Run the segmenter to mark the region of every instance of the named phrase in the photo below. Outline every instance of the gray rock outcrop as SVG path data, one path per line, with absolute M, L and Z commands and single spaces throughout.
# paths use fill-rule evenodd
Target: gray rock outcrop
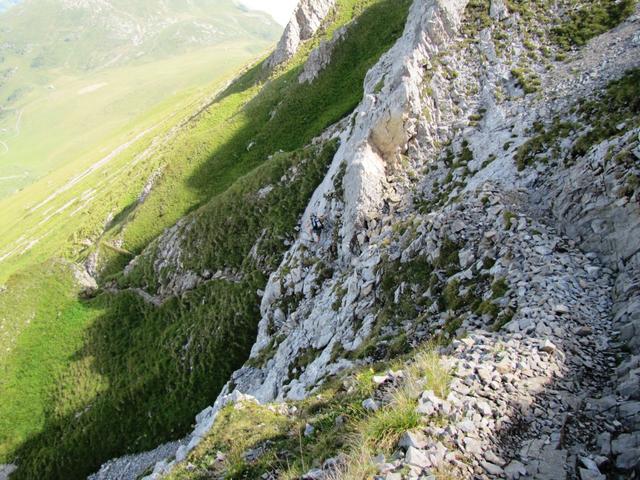
M 297 51 L 302 42 L 313 37 L 322 24 L 322 22 L 335 3 L 335 0 L 301 0 L 295 9 L 289 22 L 275 50 L 266 62 L 266 67 L 272 69 L 292 58 Z
M 12 464 L 7 464 L 5 465 L 0 465 L 0 480 L 8 480 L 11 474 L 12 473 L 16 470 L 16 466 Z
M 343 26 L 337 30 L 329 41 L 321 41 L 320 45 L 313 50 L 305 64 L 302 72 L 299 77 L 298 81 L 301 83 L 311 83 L 318 75 L 331 61 L 335 47 L 342 41 L 348 30 L 348 26 Z

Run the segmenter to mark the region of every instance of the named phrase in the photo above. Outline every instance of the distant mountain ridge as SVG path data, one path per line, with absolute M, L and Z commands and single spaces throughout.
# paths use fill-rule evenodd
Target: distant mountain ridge
M 82 153 L 94 151 L 86 148 L 86 139 L 77 143 L 78 133 L 93 130 L 96 137 L 106 138 L 123 121 L 132 119 L 148 108 L 182 91 L 211 82 L 221 70 L 231 69 L 260 54 L 277 40 L 283 28 L 267 14 L 249 10 L 233 0 L 138 0 L 131 2 L 119 0 L 0 0 L 0 151 L 0 199 L 17 192 Z M 48 116 L 65 119 L 67 125 L 55 134 L 50 125 L 61 125 L 58 121 L 41 121 Z M 79 102 L 77 98 L 92 93 L 92 102 Z

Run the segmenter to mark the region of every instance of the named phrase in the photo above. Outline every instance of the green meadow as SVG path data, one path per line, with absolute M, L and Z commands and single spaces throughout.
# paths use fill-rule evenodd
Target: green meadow
M 230 72 L 270 47 L 278 38 L 282 28 L 264 14 L 244 11 L 231 0 L 196 0 L 186 5 L 168 0 L 108 1 L 69 2 L 58 0 L 21 0 L 0 15 L 0 179 L 0 199 L 67 166 L 74 172 L 94 155 L 107 151 L 131 129 L 140 129 L 150 110 L 160 106 L 171 107 L 186 91 L 208 86 L 216 78 L 227 77 Z M 47 181 L 56 184 L 56 178 Z
M 139 162 L 131 162 L 153 144 L 157 144 L 174 127 L 187 118 L 216 90 L 222 88 L 227 80 L 211 82 L 211 78 L 230 77 L 249 56 L 249 52 L 241 47 L 232 58 L 213 47 L 205 55 L 201 52 L 183 58 L 161 61 L 149 74 L 149 66 L 126 67 L 102 76 L 70 81 L 63 91 L 52 91 L 40 112 L 33 103 L 24 111 L 21 137 L 14 139 L 12 159 L 24 152 L 19 162 L 35 171 L 42 170 L 43 177 L 0 201 L 0 283 L 18 268 L 47 258 L 68 242 L 68 235 L 75 235 L 78 242 L 84 230 L 78 226 L 96 222 L 102 228 L 107 217 L 118 210 L 123 193 L 133 198 L 140 193 L 150 172 Z M 176 72 L 186 65 L 193 78 L 180 78 L 189 89 L 177 87 L 166 94 L 167 83 L 176 84 Z M 92 93 L 77 95 L 83 85 L 97 85 L 108 84 Z M 105 113 L 93 115 L 93 109 L 100 106 Z M 37 122 L 29 123 L 30 107 Z M 104 202 L 103 195 L 114 201 L 107 206 Z M 136 86 L 133 90 L 129 83 L 133 77 Z M 41 247 L 34 253 L 31 247 L 36 245 Z M 57 120 L 62 111 L 63 120 Z M 77 182 L 87 172 L 91 172 Z
M 247 359 L 259 320 L 259 289 L 263 288 L 270 272 L 279 263 L 306 203 L 325 174 L 338 144 L 334 141 L 308 148 L 309 142 L 327 127 L 351 113 L 362 99 L 364 74 L 402 33 L 410 1 L 406 0 L 339 0 L 320 37 L 305 45 L 293 60 L 273 73 L 266 72 L 261 60 L 244 70 L 224 89 L 225 81 L 171 97 L 122 126 L 75 165 L 64 165 L 0 204 L 0 282 L 6 284 L 0 298 L 0 397 L 0 463 L 15 461 L 19 468 L 12 479 L 48 478 L 59 479 L 83 478 L 111 457 L 148 449 L 168 440 L 179 438 L 189 431 L 195 414 L 214 400 L 231 373 Z M 148 304 L 131 289 L 140 287 L 152 294 L 161 280 L 153 268 L 156 237 L 185 215 L 195 227 L 182 238 L 188 254 L 187 266 L 196 271 L 232 268 L 241 278 L 236 282 L 221 280 L 207 282 L 177 298 L 170 298 L 159 307 Z M 296 80 L 311 49 L 347 22 L 350 31 L 334 52 L 333 60 L 314 83 L 301 85 Z M 77 266 L 96 258 L 100 267 L 98 293 L 87 299 L 74 279 Z M 68 91 L 76 92 L 101 82 L 69 82 Z M 107 85 L 80 96 L 95 95 L 106 102 L 110 94 Z M 141 253 L 137 265 L 128 276 L 122 274 L 123 267 Z M 143 202 L 139 196 L 150 178 L 155 179 L 153 188 Z M 256 194 L 267 185 L 275 187 L 264 199 Z M 121 78 L 135 67 L 127 66 L 119 73 L 123 85 L 132 81 Z M 258 256 L 248 254 L 259 239 Z M 289 171 L 300 172 L 283 183 Z M 100 168 L 89 168 L 106 158 Z M 149 80 L 141 72 L 139 82 Z
M 86 75 L 70 75 L 64 73 L 47 84 L 35 87 L 9 109 L 0 113 L 0 199 L 4 199 L 41 179 L 36 192 L 43 192 L 43 185 L 56 185 L 63 177 L 94 163 L 137 133 L 152 127 L 190 97 L 202 95 L 213 79 L 225 77 L 269 46 L 266 42 L 258 47 L 250 41 L 209 47 L 174 57 L 138 65 L 124 66 Z

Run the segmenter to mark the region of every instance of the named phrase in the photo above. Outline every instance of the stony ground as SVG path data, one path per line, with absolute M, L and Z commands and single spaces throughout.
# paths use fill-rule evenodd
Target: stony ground
M 381 462 L 382 478 L 403 478 L 395 471 L 412 471 L 407 478 L 420 478 L 423 471 L 451 462 L 463 478 L 602 478 L 599 469 L 607 469 L 609 457 L 600 453 L 605 446 L 606 434 L 596 437 L 595 432 L 616 431 L 617 421 L 597 407 L 602 392 L 613 388 L 611 373 L 616 363 L 616 350 L 610 346 L 612 271 L 599 265 L 594 255 L 586 255 L 555 231 L 522 215 L 517 216 L 510 228 L 506 230 L 502 213 L 507 210 L 495 189 L 488 184 L 476 197 L 489 199 L 483 202 L 464 201 L 465 208 L 440 214 L 424 222 L 425 233 L 411 244 L 412 256 L 429 254 L 420 250 L 439 236 L 466 243 L 459 258 L 463 270 L 456 276 L 470 279 L 483 273 L 483 260 L 490 257 L 496 261 L 490 269 L 492 275 L 507 279 L 510 289 L 500 303 L 517 311 L 516 316 L 499 332 L 493 331 L 493 317 L 472 315 L 465 319 L 458 330 L 468 332 L 443 352 L 455 378 L 447 399 L 439 399 L 431 392 L 422 392 L 417 410 L 425 415 L 424 423 L 430 425 L 430 418 L 446 418 L 446 427 L 432 427 L 407 434 L 404 457 Z M 425 330 L 437 329 L 438 319 Z

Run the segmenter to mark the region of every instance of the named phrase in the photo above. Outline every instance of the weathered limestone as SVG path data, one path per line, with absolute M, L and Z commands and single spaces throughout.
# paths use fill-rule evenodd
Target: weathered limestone
M 16 466 L 12 464 L 9 464 L 5 465 L 0 465 L 0 480 L 8 480 L 10 475 L 16 470 Z
M 335 0 L 301 0 L 294 11 L 290 20 L 275 50 L 266 63 L 267 68 L 272 69 L 281 64 L 289 60 L 297 51 L 301 43 L 313 37 L 313 36 L 321 25 L 323 20 L 335 3 Z
M 311 52 L 302 72 L 299 77 L 298 81 L 301 83 L 311 83 L 325 67 L 329 65 L 335 48 L 342 40 L 348 32 L 348 26 L 343 26 L 337 30 L 329 41 L 322 41 L 320 45 Z

